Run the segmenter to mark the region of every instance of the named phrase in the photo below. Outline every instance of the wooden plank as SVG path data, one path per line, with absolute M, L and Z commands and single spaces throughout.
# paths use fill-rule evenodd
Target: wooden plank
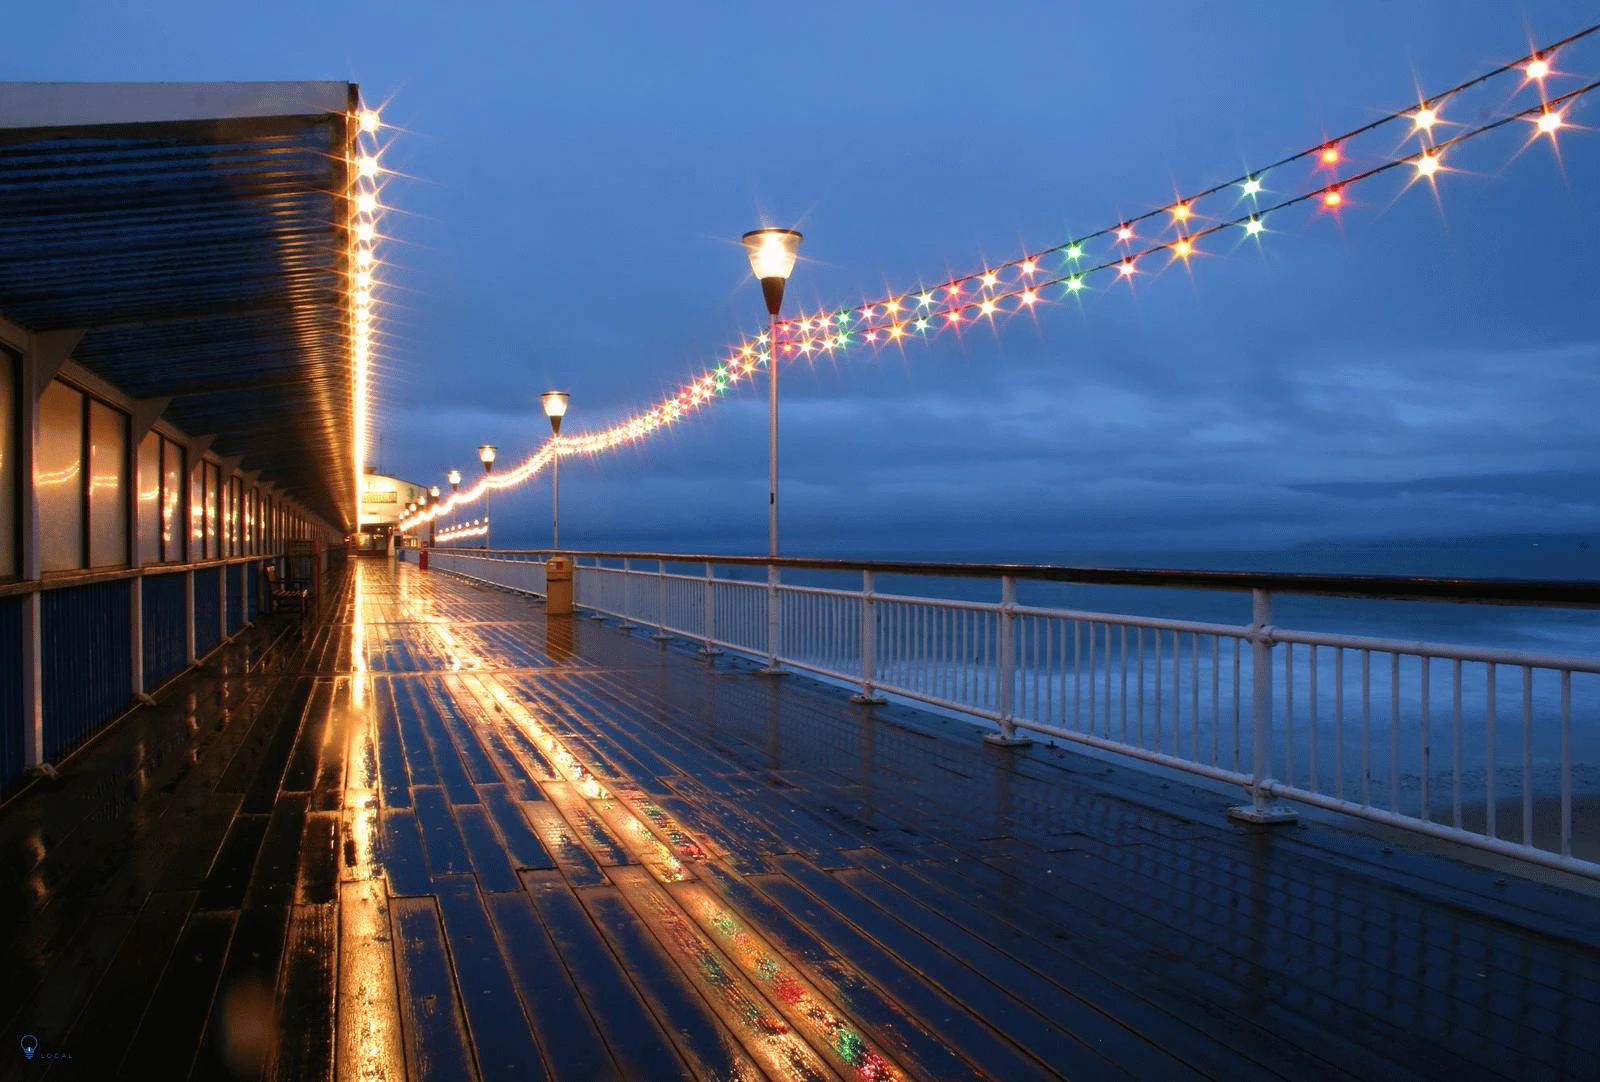
M 412 786 L 438 786 L 440 781 L 429 742 L 418 710 L 409 690 L 410 681 L 392 678 L 385 682 L 391 694 L 400 742 Z
M 419 725 L 430 747 L 439 783 L 452 804 L 477 803 L 477 796 L 472 781 L 462 760 L 462 752 L 442 719 L 438 702 L 426 686 L 427 681 L 419 679 L 400 682 L 416 714 Z
M 261 845 L 266 835 L 269 818 L 267 814 L 241 814 L 236 816 L 200 891 L 197 908 L 209 910 L 236 909 L 242 904 Z
M 1201 1078 L 1201 1072 L 1169 1056 L 1160 1044 L 1131 1028 L 1156 1016 L 1147 1004 L 1125 1003 L 1136 1008 L 1133 1017 L 1108 1014 L 1066 991 L 941 915 L 923 907 L 863 871 L 846 870 L 829 877 L 833 883 L 849 887 L 853 893 L 874 904 L 878 910 L 924 938 L 1048 1020 L 1050 1024 L 1067 1030 L 1075 1039 L 1142 1077 Z M 1229 1064 L 1236 1072 L 1229 1077 L 1240 1077 L 1237 1064 Z M 1192 1042 L 1196 1034 L 1184 1034 Z M 1166 1036 L 1179 1035 L 1169 1029 Z
M 609 882 L 599 863 L 584 845 L 577 832 L 549 801 L 520 804 L 520 809 L 542 845 L 570 884 L 576 887 L 599 885 Z
M 680 944 L 680 949 L 702 948 L 684 964 L 699 969 L 699 982 L 692 983 L 671 961 L 614 888 L 590 888 L 576 895 L 635 984 L 674 1041 L 696 1078 L 755 1079 L 763 1075 L 751 1053 L 730 1030 L 730 1020 L 768 1066 L 789 1077 L 823 1079 L 834 1077 L 809 1048 L 795 1039 L 779 1015 L 702 942 Z M 717 996 L 714 1004 L 704 997 L 708 990 Z
M 451 805 L 439 787 L 418 787 L 413 790 L 416 818 L 421 834 L 430 877 L 471 874 L 473 869 Z
M 851 855 L 865 868 L 904 891 L 907 896 L 971 930 L 1059 982 L 1092 991 L 1093 1002 L 1116 1009 L 1120 1018 L 1143 1018 L 1163 1047 L 1181 1051 L 1214 1077 L 1275 1077 L 1285 1068 L 1298 1078 L 1341 1073 L 1328 1061 L 1311 1057 L 1272 1029 L 1230 1013 L 1190 973 L 1145 966 L 1135 970 L 1125 964 L 1123 951 L 1114 953 L 1077 932 L 1092 918 L 1060 923 L 1053 934 L 1038 921 L 1030 928 L 1007 917 L 1017 903 L 963 876 L 955 865 L 929 862 L 879 861 L 870 850 Z M 1148 1016 L 1140 1012 L 1139 1000 L 1148 1000 Z M 974 862 L 962 861 L 968 871 Z
M 498 943 L 493 934 L 480 896 L 471 879 L 455 879 L 438 883 L 438 902 L 447 942 L 481 1076 L 486 1080 L 544 1079 L 548 1077 Z
M 406 1066 L 392 932 L 382 883 L 374 880 L 341 884 L 338 908 L 338 958 L 336 1054 L 336 1075 L 340 1082 L 405 1082 Z
M 237 916 L 217 984 L 218 994 L 212 1003 L 190 1078 L 197 1080 L 224 1080 L 261 1077 L 268 1056 L 279 1040 L 277 1009 L 278 971 L 290 920 L 290 907 L 277 900 L 252 901 Z M 272 896 L 281 896 L 284 891 L 271 891 Z
M 443 686 L 463 720 L 481 741 L 502 782 L 509 788 L 517 800 L 542 800 L 543 796 L 534 784 L 529 770 L 512 750 L 503 731 L 504 720 L 486 708 L 467 681 L 455 675 L 445 675 Z
M 154 1065 L 176 1077 L 186 1076 L 198 1050 L 200 1038 L 218 991 L 217 986 L 236 918 L 232 912 L 195 912 L 191 914 L 172 950 L 170 958 L 123 1060 L 123 1073 L 141 1073 Z
M 734 915 L 758 926 L 768 941 L 838 1002 L 848 1004 L 853 1017 L 859 1020 L 864 1031 L 895 1060 L 905 1065 L 909 1077 L 932 1080 L 974 1080 L 986 1077 L 937 1034 L 938 1019 L 922 1019 L 866 979 L 849 960 L 827 946 L 797 915 L 778 905 L 733 874 L 712 865 L 702 880 L 728 904 Z M 677 891 L 700 889 L 688 886 Z
M 498 783 L 504 781 L 482 742 L 482 731 L 480 727 L 468 725 L 458 701 L 457 684 L 444 680 L 427 680 L 418 694 L 426 694 L 431 701 L 444 730 L 459 756 L 471 781 L 476 784 Z
M 487 892 L 516 891 L 522 889 L 499 836 L 494 829 L 484 808 L 478 804 L 460 804 L 452 807 L 469 855 L 473 871 L 481 888 Z
M 411 781 L 393 695 L 393 681 L 389 679 L 374 679 L 372 694 L 376 724 L 376 752 L 383 803 L 385 807 L 409 807 L 411 803 L 410 790 Z
M 679 1055 L 578 902 L 571 888 L 552 872 L 524 872 L 522 877 L 542 922 L 574 982 L 592 1012 L 602 1020 L 602 1031 L 611 1054 L 627 1078 L 696 1078 Z
M 303 905 L 330 904 L 336 900 L 339 875 L 339 845 L 342 816 L 340 812 L 313 812 L 306 817 L 299 855 L 299 863 L 294 886 L 294 902 Z
M 408 1078 L 430 1082 L 468 1082 L 479 1077 L 470 1050 L 447 949 L 434 898 L 396 898 L 390 902 L 390 914 L 397 951 L 398 990 L 407 1052 Z
M 507 960 L 519 994 L 553 1078 L 562 1082 L 610 1082 L 623 1078 L 564 964 L 558 955 L 527 893 L 489 895 L 485 900 L 504 956 Z
M 262 1077 L 290 1082 L 331 1082 L 335 1075 L 335 1014 L 337 1007 L 337 953 L 338 921 L 335 904 L 296 905 L 292 910 L 277 990 L 278 1039 L 270 1050 Z
M 935 1031 L 989 1077 L 1011 1079 L 1059 1077 L 999 1035 L 976 1014 L 985 1004 L 963 1004 L 929 982 L 919 971 L 868 937 L 796 886 L 787 876 L 775 875 L 749 878 L 775 905 L 801 922 L 834 952 L 847 959 L 889 997 L 918 1019 L 918 1026 Z
M 306 709 L 305 718 L 288 760 L 281 788 L 286 792 L 309 792 L 314 788 L 335 691 L 333 680 L 323 679 L 316 682 Z
M 487 784 L 478 786 L 481 801 L 495 827 L 513 867 L 520 870 L 552 869 L 556 866 L 525 818 L 506 785 Z
M 387 880 L 390 893 L 400 896 L 418 896 L 432 893 L 422 842 L 421 831 L 412 809 L 384 809 L 381 814 L 382 834 L 379 848 L 381 868 Z

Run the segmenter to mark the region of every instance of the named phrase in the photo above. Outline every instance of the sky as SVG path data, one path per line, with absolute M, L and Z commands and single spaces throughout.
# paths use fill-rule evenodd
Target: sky
M 843 306 L 1051 246 L 1318 143 L 1596 21 L 1593 0 L 1342 0 L 1337 4 L 1249 2 L 808 4 L 280 3 L 54 2 L 8 12 L 8 80 L 342 79 L 357 82 L 388 124 L 382 350 L 374 454 L 387 472 L 433 484 L 453 465 L 472 475 L 480 442 L 516 461 L 545 438 L 539 391 L 570 391 L 572 429 L 603 424 L 650 405 L 764 322 L 738 236 L 762 223 L 800 228 L 806 237 L 785 310 Z M 1338 214 L 1290 213 L 1256 245 L 1218 244 L 1183 266 L 1021 318 L 898 350 L 786 365 L 780 370 L 783 551 L 814 554 L 1264 546 L 1353 539 L 1600 530 L 1600 302 L 1600 102 L 1586 102 L 1557 142 L 1528 145 L 1525 123 L 1466 148 L 1437 187 L 1376 180 Z M 664 436 L 562 469 L 562 541 L 569 547 L 763 552 L 766 538 L 767 414 L 764 387 L 743 387 Z M 547 544 L 551 493 L 543 478 L 494 502 L 496 544 Z M 1571 51 L 1566 88 L 1600 75 L 1600 41 Z M 1519 102 L 1509 84 L 1475 100 L 1475 110 Z

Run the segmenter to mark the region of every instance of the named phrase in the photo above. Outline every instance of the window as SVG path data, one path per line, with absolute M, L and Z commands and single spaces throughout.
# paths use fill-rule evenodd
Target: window
M 204 468 L 205 488 L 204 502 L 205 514 L 205 558 L 216 559 L 221 555 L 219 528 L 221 505 L 221 487 L 220 469 L 216 464 L 206 463 Z
M 38 401 L 38 432 L 35 479 L 39 521 L 40 565 L 43 571 L 75 570 L 84 564 L 84 511 L 82 472 L 84 395 L 59 381 L 51 381 Z
M 190 525 L 189 548 L 190 558 L 194 560 L 203 560 L 206 554 L 205 539 L 206 534 L 204 517 L 206 508 L 205 483 L 206 464 L 202 462 L 190 465 L 189 482 L 189 519 Z
M 137 514 L 137 529 L 138 549 L 135 562 L 141 564 L 160 562 L 161 556 L 161 500 L 163 475 L 161 467 L 161 446 L 163 441 L 158 433 L 151 431 L 141 441 L 138 455 Z
M 0 348 L 0 578 L 16 576 L 19 572 L 17 557 L 18 548 L 16 464 L 18 460 L 19 436 L 16 407 L 18 399 L 15 383 L 20 366 L 15 356 Z
M 161 559 L 165 562 L 183 561 L 185 553 L 182 509 L 183 503 L 186 452 L 182 446 L 170 440 L 162 439 L 161 548 Z
M 46 572 L 126 565 L 128 558 L 128 416 L 55 380 L 39 398 L 39 426 L 35 478 L 39 516 L 41 569 Z

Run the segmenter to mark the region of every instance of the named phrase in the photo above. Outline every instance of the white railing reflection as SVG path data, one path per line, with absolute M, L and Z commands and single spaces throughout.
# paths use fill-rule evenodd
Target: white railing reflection
M 575 603 L 588 612 L 697 642 L 702 653 L 729 651 L 848 683 L 865 704 L 893 695 L 992 721 L 995 743 L 1025 743 L 1027 732 L 1069 741 L 1241 786 L 1250 800 L 1235 812 L 1242 818 L 1270 821 L 1294 817 L 1284 800 L 1330 809 L 1600 878 L 1600 830 L 1575 809 L 1600 803 L 1600 660 L 1469 646 L 1297 631 L 1274 627 L 1271 590 L 1253 589 L 1249 624 L 1211 623 L 1017 604 L 1016 576 L 996 573 L 997 598 L 987 601 L 877 593 L 872 569 L 859 568 L 860 589 L 780 583 L 777 643 L 768 642 L 766 568 L 758 561 L 712 561 L 592 556 L 575 569 Z M 543 554 L 434 550 L 433 566 L 465 578 L 536 595 L 544 593 Z M 831 575 L 851 568 L 832 562 Z

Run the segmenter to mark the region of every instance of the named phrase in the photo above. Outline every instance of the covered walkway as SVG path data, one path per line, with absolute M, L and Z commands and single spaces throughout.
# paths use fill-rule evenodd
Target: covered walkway
M 744 664 L 581 618 L 548 620 L 538 602 L 375 561 L 355 561 L 327 624 L 303 629 L 263 622 L 65 764 L 59 782 L 37 784 L 0 812 L 6 946 L 0 992 L 11 1038 L 37 1036 L 41 1060 L 0 1054 L 0 1077 L 477 1078 L 1588 1078 L 1600 1056 L 1600 907 L 1590 898 L 1415 853 L 1318 823 L 1277 831 L 1229 824 L 1223 795 L 1052 747 L 1014 751 L 984 746 L 975 728 L 907 708 L 851 706 L 847 693 L 800 677 L 762 678 Z

